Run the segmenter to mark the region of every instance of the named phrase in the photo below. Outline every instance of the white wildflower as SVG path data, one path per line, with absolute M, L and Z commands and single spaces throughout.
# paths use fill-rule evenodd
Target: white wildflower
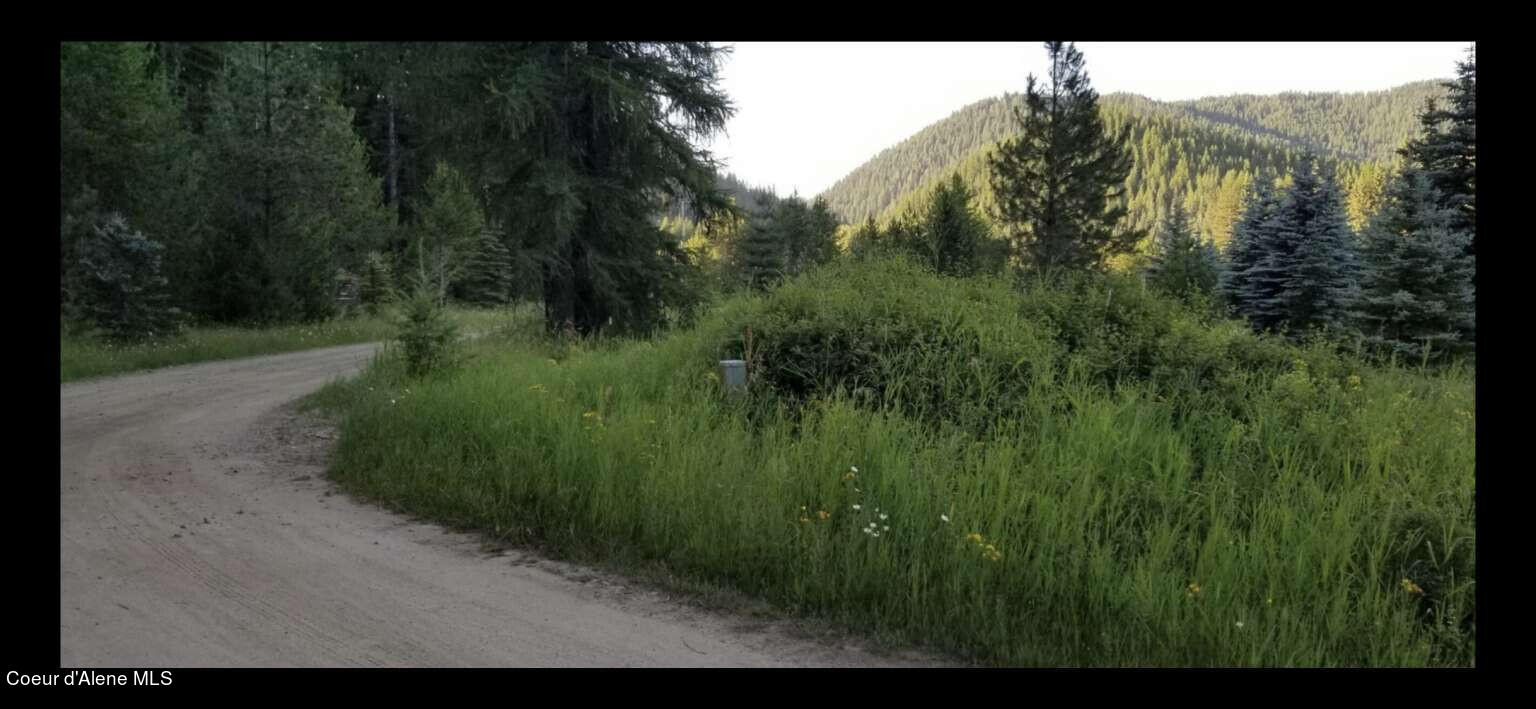
M 861 505 L 857 504 L 853 504 L 855 505 L 852 505 L 852 509 L 856 511 L 861 510 Z
M 941 514 L 940 517 L 941 521 L 945 523 L 949 523 L 950 519 L 947 515 Z

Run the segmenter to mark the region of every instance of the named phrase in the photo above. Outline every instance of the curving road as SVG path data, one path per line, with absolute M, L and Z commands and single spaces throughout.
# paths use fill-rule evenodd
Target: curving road
M 65 385 L 61 388 L 60 623 L 61 666 L 541 666 L 846 666 L 935 664 L 922 655 L 876 656 L 849 641 L 806 640 L 782 625 L 705 613 L 607 575 L 521 553 L 483 550 L 477 540 L 334 495 L 322 468 L 330 431 L 293 413 L 287 404 L 331 380 L 357 372 L 373 354 L 374 345 L 358 345 L 180 367 Z

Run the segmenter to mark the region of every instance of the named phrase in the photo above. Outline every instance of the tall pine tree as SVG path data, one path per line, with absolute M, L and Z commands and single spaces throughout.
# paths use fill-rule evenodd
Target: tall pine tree
M 224 74 L 214 89 L 205 137 L 212 179 L 205 181 L 212 227 L 207 237 L 197 305 L 204 315 L 220 321 L 267 321 L 313 319 L 328 316 L 334 308 L 334 278 L 337 268 L 360 272 L 366 254 L 384 242 L 392 228 L 388 213 L 382 208 L 378 181 L 368 173 L 364 146 L 353 130 L 351 113 L 338 103 L 339 86 L 318 59 L 316 46 L 309 44 L 254 43 L 229 47 Z
M 656 217 L 666 203 L 688 203 L 703 218 L 730 206 L 716 185 L 716 161 L 696 144 L 721 129 L 734 109 L 718 85 L 719 66 L 727 49 L 700 42 L 439 43 L 411 53 L 411 80 L 403 89 L 404 108 L 423 126 L 422 142 L 485 187 L 489 216 L 506 222 L 512 242 L 539 262 L 547 327 L 596 334 L 599 330 L 646 331 L 662 324 L 673 299 L 688 296 L 678 285 L 690 282 L 682 273 L 693 267 L 683 247 L 656 226 Z
M 1144 234 L 1120 227 L 1127 212 L 1122 200 L 1133 157 L 1125 145 L 1129 130 L 1110 135 L 1100 115 L 1097 94 L 1090 86 L 1081 54 L 1071 43 L 1046 42 L 1051 64 L 1047 87 L 1040 89 L 1033 74 L 1028 77 L 1024 109 L 1013 111 L 1021 134 L 1003 143 L 990 161 L 991 181 L 1000 221 L 1011 229 L 1011 238 L 1022 261 L 1044 271 L 1101 267 L 1109 256 L 1130 252 Z
M 1442 109 L 1431 99 L 1420 116 L 1421 130 L 1419 137 L 1409 142 L 1399 153 L 1407 160 L 1407 169 L 1424 173 L 1438 196 L 1439 206 L 1451 209 L 1453 218 L 1450 228 L 1472 234 L 1469 253 L 1476 255 L 1475 181 L 1476 165 L 1476 71 L 1475 46 L 1468 48 L 1466 60 L 1458 63 L 1456 79 L 1447 83 L 1449 108 Z

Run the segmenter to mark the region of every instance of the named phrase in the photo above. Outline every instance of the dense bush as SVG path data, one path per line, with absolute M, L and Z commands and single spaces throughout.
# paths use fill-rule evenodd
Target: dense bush
M 711 358 L 746 358 L 753 387 L 793 404 L 842 390 L 861 402 L 894 405 L 913 415 L 933 421 L 946 420 L 978 428 L 1032 386 L 1049 385 L 1057 352 L 1049 332 L 1021 319 L 1012 286 L 1002 278 L 951 279 L 938 276 L 901 257 L 883 257 L 863 263 L 840 262 L 789 282 L 764 297 L 731 301 L 704 325 Z M 752 352 L 747 351 L 747 330 L 752 331 Z
M 947 279 L 900 257 L 874 257 L 860 262 L 842 262 L 790 282 L 766 296 L 730 302 L 705 323 L 705 344 L 713 349 L 700 359 L 747 358 L 755 389 L 792 405 L 840 391 L 860 402 L 892 406 L 921 419 L 982 433 L 1001 418 L 1047 414 L 1027 392 L 1072 379 L 1112 389 L 1123 384 L 1150 385 L 1183 413 L 1214 405 L 1240 416 L 1252 388 L 1290 370 L 1294 359 L 1312 357 L 1339 382 L 1350 368 L 1324 347 L 1309 354 L 1278 339 L 1251 333 L 1239 322 L 1214 319 L 1209 310 L 1153 293 L 1134 276 L 1086 274 L 1015 284 L 1002 277 Z

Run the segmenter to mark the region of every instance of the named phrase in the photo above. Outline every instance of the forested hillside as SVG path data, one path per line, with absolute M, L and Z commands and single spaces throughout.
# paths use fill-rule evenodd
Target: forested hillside
M 1359 222 L 1379 196 L 1381 173 L 1417 125 L 1416 113 L 1427 98 L 1444 96 L 1444 89 L 1434 82 L 1419 82 L 1383 92 L 1355 94 L 1285 94 L 1269 97 L 1233 96 L 1170 104 L 1121 93 L 1103 98 L 1102 109 L 1107 124 L 1114 130 L 1129 125 L 1136 166 L 1127 181 L 1131 228 L 1148 228 L 1164 218 L 1175 199 L 1188 208 L 1200 233 L 1223 244 L 1228 240 L 1244 187 L 1257 177 L 1273 180 L 1289 172 L 1308 148 L 1317 151 L 1322 162 L 1336 169 L 1350 199 L 1351 221 Z M 847 223 L 859 223 L 871 216 L 883 222 L 905 213 L 910 206 L 923 202 L 941 179 L 956 171 L 977 194 L 980 206 L 991 207 L 994 201 L 986 181 L 986 154 L 1013 131 L 1011 115 L 1022 96 L 1012 94 L 975 103 L 879 154 L 823 193 L 829 204 Z
M 1272 96 L 1238 95 L 1205 98 L 1171 104 L 1202 118 L 1285 140 L 1294 144 L 1311 146 L 1354 160 L 1389 161 L 1394 159 L 1396 149 L 1418 128 L 1417 115 L 1428 99 L 1442 100 L 1447 92 L 1438 81 L 1420 81 L 1384 91 L 1347 94 L 1290 92 Z

